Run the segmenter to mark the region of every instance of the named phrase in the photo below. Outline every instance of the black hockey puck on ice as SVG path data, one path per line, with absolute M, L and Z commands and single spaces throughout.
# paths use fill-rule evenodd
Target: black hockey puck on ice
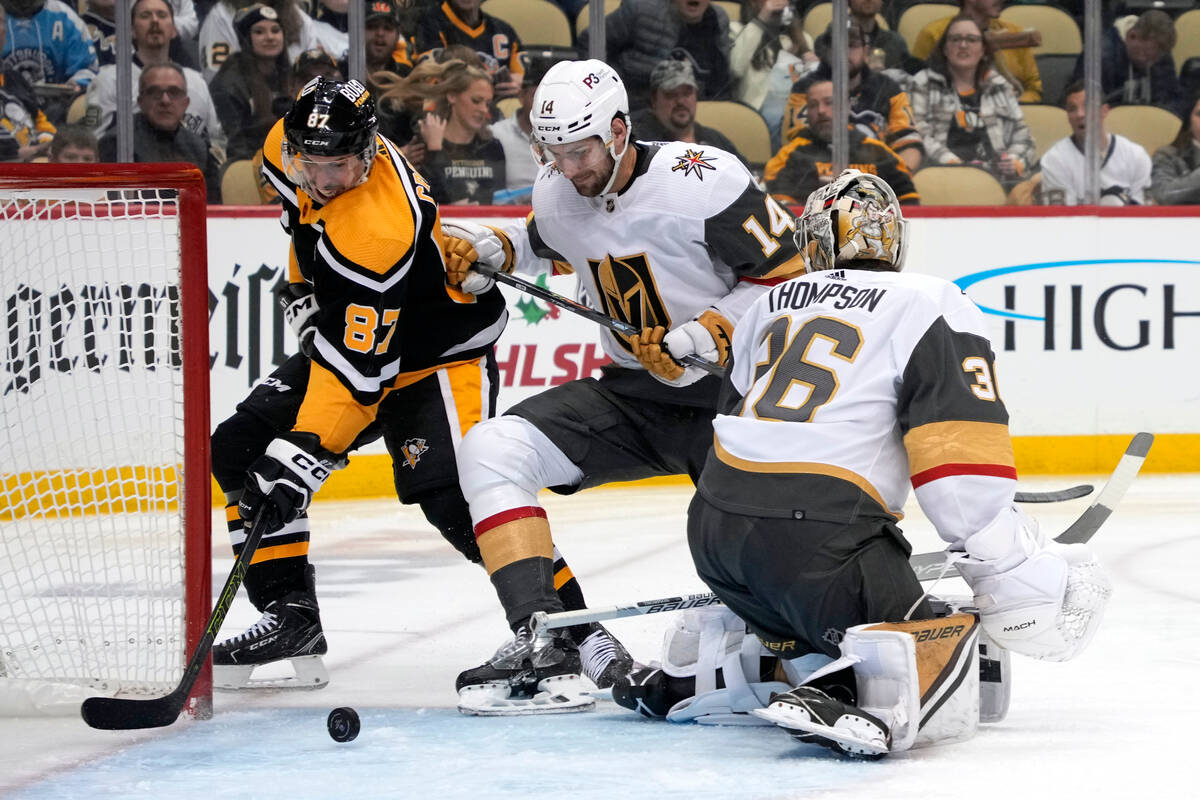
M 348 742 L 354 740 L 360 732 L 360 720 L 356 711 L 349 707 L 340 707 L 332 710 L 329 714 L 327 720 L 327 729 L 332 739 L 339 742 Z

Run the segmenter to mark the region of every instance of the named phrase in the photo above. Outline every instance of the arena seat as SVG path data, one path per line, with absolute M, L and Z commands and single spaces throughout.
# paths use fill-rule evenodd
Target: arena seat
M 1152 156 L 1162 146 L 1171 142 L 1179 132 L 1181 122 L 1180 118 L 1171 112 L 1157 106 L 1143 105 L 1123 105 L 1111 108 L 1105 122 L 1105 127 L 1109 132 L 1121 135 L 1141 145 Z
M 525 48 L 538 45 L 550 45 L 564 47 L 572 47 L 571 25 L 566 15 L 558 6 L 548 0 L 488 0 L 481 10 L 512 25 Z
M 697 106 L 696 121 L 719 131 L 730 139 L 740 152 L 751 165 L 761 167 L 772 157 L 769 129 L 766 122 L 756 110 L 744 104 L 734 101 L 698 101 Z
M 1021 108 L 1027 125 L 1034 139 L 1036 158 L 1040 160 L 1041 156 L 1056 142 L 1071 134 L 1071 127 L 1065 110 L 1057 105 L 1045 104 L 1022 104 Z
M 1033 28 L 1041 34 L 1043 44 L 1033 49 L 1035 54 L 1060 53 L 1079 54 L 1082 49 L 1082 37 L 1077 23 L 1067 12 L 1051 5 L 1009 5 L 1001 12 L 1000 19 L 1026 28 Z
M 920 169 L 914 175 L 914 183 L 920 195 L 922 205 L 978 205 L 982 206 L 1005 205 L 1007 201 L 1006 193 L 999 181 L 988 172 L 976 166 L 931 166 Z

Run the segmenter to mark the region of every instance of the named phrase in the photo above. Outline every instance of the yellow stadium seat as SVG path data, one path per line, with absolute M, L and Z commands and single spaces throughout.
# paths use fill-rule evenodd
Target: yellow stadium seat
M 1177 35 L 1177 42 L 1172 52 L 1177 72 L 1189 57 L 1200 56 L 1200 8 L 1195 8 L 1180 15 L 1175 21 L 1175 27 Z
M 67 110 L 65 120 L 67 124 L 80 124 L 86 115 L 86 93 L 84 93 L 74 99 L 69 106 Z
M 488 0 L 482 7 L 483 11 L 512 25 L 521 41 L 522 47 L 527 49 L 532 45 L 547 45 L 559 47 L 572 47 L 571 26 L 566 14 L 556 5 L 548 0 Z
M 516 97 L 500 99 L 496 104 L 503 116 L 506 118 L 512 117 L 520 106 L 520 99 Z
M 1123 105 L 1112 108 L 1109 112 L 1105 121 L 1105 127 L 1109 132 L 1121 135 L 1144 147 L 1151 156 L 1162 146 L 1171 142 L 1178 134 L 1182 123 L 1179 117 L 1159 107 L 1146 105 Z
M 1001 12 L 1001 20 L 1018 25 L 1024 28 L 1033 28 L 1041 34 L 1042 44 L 1034 49 L 1034 54 L 1053 53 L 1065 53 L 1078 54 L 1082 48 L 1082 37 L 1077 23 L 1067 12 L 1050 5 L 1010 5 Z
M 730 139 L 745 159 L 753 165 L 760 166 L 766 163 L 772 156 L 769 130 L 765 121 L 757 111 L 749 106 L 733 101 L 699 101 L 697 105 L 696 121 L 708 127 L 714 128 Z
M 818 3 L 809 9 L 804 18 L 803 28 L 806 33 L 815 40 L 828 28 L 832 20 L 832 2 Z M 882 14 L 876 14 L 876 23 L 886 30 L 888 25 Z
M 725 10 L 731 22 L 740 22 L 741 18 L 741 3 L 728 0 L 712 0 L 712 5 L 719 6 Z
M 919 33 L 926 25 L 937 20 L 957 15 L 960 9 L 957 5 L 944 3 L 921 3 L 909 7 L 902 13 L 897 23 L 897 30 L 911 50 Z
M 590 22 L 590 2 L 579 11 L 575 21 L 575 29 L 577 35 L 583 32 L 588 26 Z M 606 16 L 614 11 L 620 4 L 620 0 L 604 0 L 604 13 Z
M 970 166 L 932 166 L 922 168 L 915 173 L 913 179 L 923 205 L 931 206 L 948 205 L 979 205 L 984 206 L 1005 205 L 1007 201 L 1006 193 L 998 180 L 985 170 Z
M 1022 104 L 1021 108 L 1027 125 L 1034 140 L 1037 160 L 1056 142 L 1071 134 L 1071 127 L 1065 110 L 1058 106 L 1047 104 Z
M 252 159 L 243 159 L 230 162 L 226 167 L 222 175 L 221 182 L 222 203 L 226 205 L 259 205 L 263 203 L 260 193 L 257 170 Z

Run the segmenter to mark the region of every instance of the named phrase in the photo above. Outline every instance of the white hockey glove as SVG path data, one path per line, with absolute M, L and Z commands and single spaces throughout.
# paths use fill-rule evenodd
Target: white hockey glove
M 278 529 L 292 521 L 305 510 L 338 462 L 336 455 L 321 447 L 317 435 L 309 433 L 292 433 L 271 441 L 263 455 L 250 466 L 239 505 L 239 514 L 245 522 L 253 521 L 262 508 L 270 529 Z
M 284 312 L 284 318 L 296 335 L 301 353 L 307 357 L 311 357 L 313 342 L 317 330 L 316 325 L 319 306 L 311 289 L 294 285 L 279 294 L 279 300 Z
M 1036 524 L 1015 508 L 1009 508 L 964 542 L 969 557 L 957 562 L 958 569 L 971 587 L 985 632 L 1001 647 L 1039 659 L 1058 661 L 1070 660 L 1086 648 L 1098 628 L 1112 588 L 1091 549 L 1082 544 L 1061 545 L 1040 535 Z
M 494 286 L 494 279 L 471 268 L 478 261 L 500 272 L 511 273 L 514 267 L 514 251 L 508 236 L 498 229 L 465 221 L 457 220 L 453 222 L 443 222 L 444 253 L 448 283 L 469 294 L 482 294 Z
M 710 308 L 696 318 L 668 332 L 661 326 L 643 328 L 641 333 L 631 338 L 631 344 L 635 357 L 648 372 L 663 383 L 680 388 L 694 383 L 710 373 L 698 367 L 681 365 L 676 359 L 692 353 L 722 366 L 727 362 L 733 326 L 722 314 Z

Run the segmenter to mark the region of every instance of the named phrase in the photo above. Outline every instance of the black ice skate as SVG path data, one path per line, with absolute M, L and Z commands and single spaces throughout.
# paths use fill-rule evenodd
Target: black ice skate
M 215 688 L 226 689 L 290 688 L 319 689 L 327 685 L 329 678 L 321 657 L 327 650 L 315 596 L 307 592 L 294 592 L 268 604 L 261 619 L 241 634 L 215 645 L 213 649 L 213 675 Z M 290 661 L 295 676 L 251 678 L 257 667 Z
M 587 626 L 587 633 L 578 644 L 583 673 L 601 690 L 610 689 L 620 680 L 628 677 L 635 667 L 634 661 L 624 646 L 601 625 L 597 623 L 592 623 Z
M 487 663 L 461 673 L 456 682 L 459 698 L 458 708 L 462 714 L 482 716 L 505 716 L 572 712 L 590 710 L 594 705 L 594 699 L 586 694 L 581 675 L 581 665 L 579 651 L 566 635 L 552 632 L 535 636 L 526 625 L 521 625 L 513 639 L 503 645 Z
M 819 744 L 851 757 L 863 759 L 880 759 L 890 751 L 891 735 L 887 725 L 862 709 L 833 698 L 824 692 L 811 686 L 799 686 L 787 692 L 773 695 L 767 708 L 752 710 L 753 714 L 776 724 L 802 742 Z
M 613 701 L 648 718 L 664 718 L 675 704 L 695 695 L 695 677 L 674 677 L 667 675 L 656 662 L 648 666 L 636 666 L 634 670 L 616 682 L 612 689 Z

